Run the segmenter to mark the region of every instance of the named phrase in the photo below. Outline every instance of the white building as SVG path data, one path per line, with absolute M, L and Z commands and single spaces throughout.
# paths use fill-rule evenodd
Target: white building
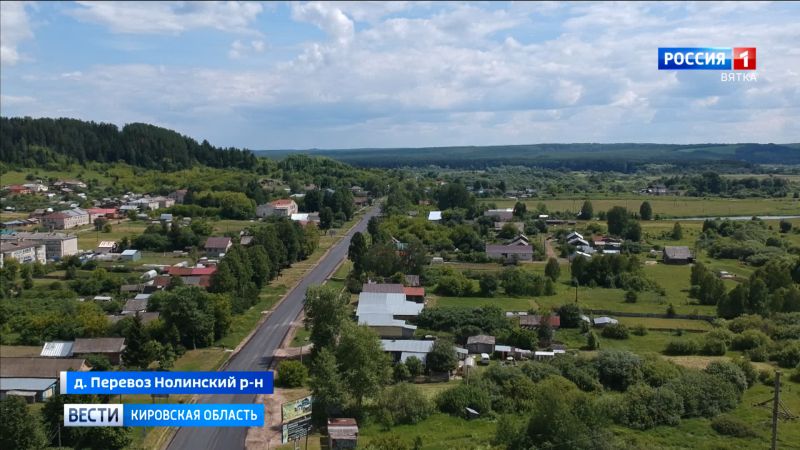
M 42 264 L 46 263 L 46 247 L 42 244 L 34 242 L 26 242 L 24 241 L 8 242 L 3 241 L 0 245 L 0 268 L 2 268 L 6 259 L 13 259 L 21 263 L 26 264 L 38 262 Z
M 38 243 L 44 245 L 46 258 L 53 259 L 60 259 L 78 253 L 78 243 L 77 236 L 63 233 L 47 233 L 19 232 L 12 235 L 5 235 L 1 237 L 3 243 L 19 241 Z

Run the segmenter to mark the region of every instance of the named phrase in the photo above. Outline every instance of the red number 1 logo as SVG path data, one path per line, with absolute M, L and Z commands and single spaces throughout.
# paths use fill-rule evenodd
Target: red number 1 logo
M 733 49 L 733 70 L 756 70 L 756 47 L 737 47 Z

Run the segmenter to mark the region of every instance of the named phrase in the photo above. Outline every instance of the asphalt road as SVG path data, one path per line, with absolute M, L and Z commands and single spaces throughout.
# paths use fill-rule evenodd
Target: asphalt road
M 327 255 L 307 274 L 277 307 L 247 343 L 232 359 L 225 370 L 230 371 L 248 371 L 267 370 L 272 362 L 272 355 L 279 346 L 288 332 L 292 323 L 302 311 L 305 292 L 310 285 L 321 284 L 347 255 L 350 239 L 356 231 L 365 232 L 368 220 L 379 212 L 379 207 L 373 207 L 366 213 L 355 227 L 329 251 Z M 168 446 L 169 450 L 230 449 L 244 449 L 247 428 L 221 427 L 199 427 L 197 428 L 180 428 Z M 254 395 L 206 395 L 199 398 L 197 403 L 230 404 L 235 403 L 252 404 L 256 400 Z

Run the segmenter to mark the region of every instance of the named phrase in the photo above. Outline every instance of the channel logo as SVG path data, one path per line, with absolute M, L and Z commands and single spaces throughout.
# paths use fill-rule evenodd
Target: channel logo
M 708 47 L 704 48 L 682 47 L 670 47 L 666 48 L 658 48 L 658 70 L 726 70 L 749 71 L 756 70 L 757 60 L 755 47 Z

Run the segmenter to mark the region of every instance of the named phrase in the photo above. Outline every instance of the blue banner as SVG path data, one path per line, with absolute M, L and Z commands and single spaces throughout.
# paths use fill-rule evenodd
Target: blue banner
M 118 426 L 137 427 L 161 427 L 165 426 L 184 427 L 261 427 L 264 423 L 264 406 L 244 404 L 195 404 L 191 405 L 181 404 L 64 404 L 64 426 L 71 427 Z
M 658 48 L 658 70 L 732 70 L 733 49 L 729 47 L 711 47 L 703 48 L 681 47 L 672 47 L 668 48 Z
M 273 371 L 244 372 L 80 372 L 61 372 L 60 394 L 103 394 L 107 395 L 130 394 L 273 394 Z

